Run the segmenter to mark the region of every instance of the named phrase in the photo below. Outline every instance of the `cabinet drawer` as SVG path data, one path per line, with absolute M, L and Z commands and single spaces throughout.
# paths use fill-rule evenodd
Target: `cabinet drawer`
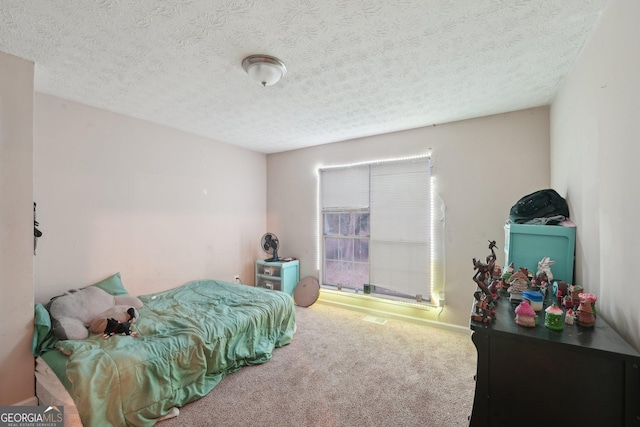
M 272 265 L 258 264 L 257 267 L 257 274 L 260 275 L 277 277 L 281 277 L 281 267 L 277 265 Z
M 281 290 L 281 281 L 276 278 L 260 277 L 257 282 L 256 285 L 258 287 L 274 290 Z

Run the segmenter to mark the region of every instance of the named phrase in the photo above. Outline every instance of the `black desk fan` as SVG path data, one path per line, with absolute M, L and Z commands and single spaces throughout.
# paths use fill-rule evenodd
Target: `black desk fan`
M 261 246 L 264 252 L 272 257 L 264 260 L 267 262 L 274 262 L 279 261 L 278 250 L 279 245 L 279 241 L 276 235 L 272 233 L 267 233 L 262 236 L 261 242 Z

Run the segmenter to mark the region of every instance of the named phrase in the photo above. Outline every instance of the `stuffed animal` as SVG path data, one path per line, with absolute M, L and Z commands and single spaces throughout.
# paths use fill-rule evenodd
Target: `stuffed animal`
M 107 319 L 112 318 L 121 323 L 131 320 L 127 310 L 134 309 L 133 320 L 139 316 L 137 310 L 143 306 L 142 301 L 138 298 L 126 295 L 114 296 L 97 287 L 91 286 L 79 290 L 72 290 L 60 296 L 53 298 L 47 306 L 51 317 L 54 335 L 62 340 L 72 339 L 77 340 L 86 339 L 89 334 L 88 326 L 93 333 L 103 333 L 107 325 Z
M 119 334 L 129 335 L 134 338 L 138 336 L 138 333 L 134 331 L 131 331 L 131 325 L 136 321 L 137 315 L 137 311 L 132 307 L 127 310 L 129 318 L 127 321 L 121 322 L 113 318 L 106 319 L 106 327 L 104 328 L 103 339 L 107 339 L 114 335 Z
M 136 322 L 139 314 L 135 307 L 123 305 L 118 305 L 102 313 L 94 320 L 93 320 L 89 326 L 91 332 L 96 334 L 104 332 L 108 323 L 108 319 L 113 318 L 119 323 L 123 323 L 127 322 L 131 325 Z
M 103 335 L 103 339 L 107 339 L 114 335 L 119 334 L 129 335 L 133 337 L 137 337 L 138 333 L 130 329 L 131 324 L 136 320 L 136 310 L 132 307 L 127 310 L 130 319 L 124 322 L 119 322 L 115 318 L 110 318 L 106 320 L 107 324 L 104 331 Z

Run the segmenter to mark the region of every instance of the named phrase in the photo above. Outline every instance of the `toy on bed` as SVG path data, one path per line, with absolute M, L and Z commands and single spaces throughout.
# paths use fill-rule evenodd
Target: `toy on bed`
M 104 330 L 103 339 L 107 339 L 114 335 L 120 334 L 129 335 L 135 338 L 138 336 L 138 332 L 134 331 L 131 331 L 131 325 L 137 319 L 136 310 L 132 307 L 127 310 L 130 319 L 124 322 L 120 322 L 114 318 L 110 318 L 106 320 L 107 324 Z
M 127 295 L 112 295 L 98 287 L 91 286 L 84 288 L 70 291 L 60 296 L 52 298 L 47 308 L 50 314 L 54 333 L 59 340 L 83 340 L 89 336 L 89 328 L 92 333 L 101 334 L 105 333 L 108 325 L 108 319 L 114 319 L 117 323 L 134 322 L 138 315 L 137 310 L 144 305 L 140 299 Z M 132 315 L 128 312 L 132 310 Z

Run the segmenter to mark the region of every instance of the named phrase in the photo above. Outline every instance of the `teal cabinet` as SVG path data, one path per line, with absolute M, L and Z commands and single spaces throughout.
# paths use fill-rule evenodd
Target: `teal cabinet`
M 292 296 L 295 287 L 299 280 L 299 260 L 270 262 L 262 260 L 257 260 L 255 264 L 255 286 L 269 289 L 283 291 Z
M 576 228 L 557 225 L 542 225 L 514 224 L 506 223 L 505 228 L 505 269 L 512 261 L 516 272 L 519 267 L 526 267 L 535 276 L 539 263 L 545 256 L 556 262 L 550 267 L 555 280 L 562 280 L 573 285 L 575 241 Z

